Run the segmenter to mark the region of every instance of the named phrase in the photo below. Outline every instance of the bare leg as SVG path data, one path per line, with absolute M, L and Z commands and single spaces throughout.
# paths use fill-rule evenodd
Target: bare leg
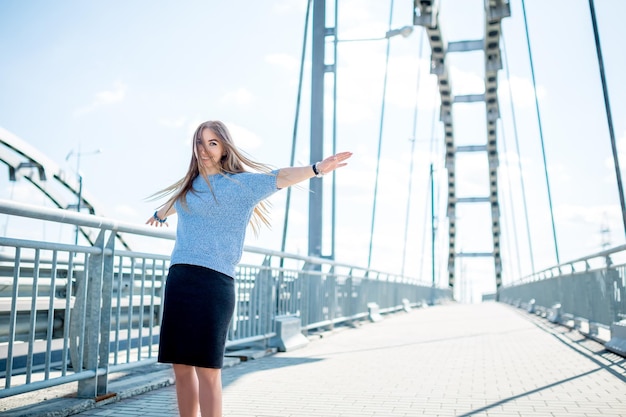
M 197 417 L 199 404 L 198 379 L 193 366 L 174 364 L 173 368 L 176 380 L 176 389 L 179 412 L 180 417 Z
M 202 417 L 222 417 L 222 392 L 221 369 L 195 367 L 195 368 L 199 385 L 199 400 Z

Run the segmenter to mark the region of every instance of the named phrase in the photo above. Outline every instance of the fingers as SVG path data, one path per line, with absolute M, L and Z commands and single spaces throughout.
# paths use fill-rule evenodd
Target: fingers
M 146 222 L 147 225 L 155 227 L 163 227 L 165 224 L 166 228 L 170 226 L 166 223 L 161 223 L 157 221 L 152 217 L 150 217 Z
M 343 161 L 351 157 L 352 156 L 352 152 L 340 152 L 328 158 L 329 159 L 337 161 Z
M 351 157 L 352 156 L 352 152 L 340 152 L 325 159 L 329 163 L 335 163 L 339 162 L 340 163 L 345 160 Z
M 347 165 L 347 162 L 343 162 L 352 156 L 352 152 L 341 152 L 326 158 L 320 165 L 323 173 L 328 173 L 333 171 L 336 169 Z

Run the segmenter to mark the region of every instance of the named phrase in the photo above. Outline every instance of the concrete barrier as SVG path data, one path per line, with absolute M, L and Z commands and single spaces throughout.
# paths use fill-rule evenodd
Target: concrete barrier
M 274 347 L 283 352 L 293 350 L 307 345 L 310 341 L 301 333 L 301 322 L 300 318 L 293 316 L 279 316 L 275 318 L 276 336 L 272 337 L 269 342 L 270 347 Z
M 605 344 L 606 349 L 623 356 L 626 356 L 626 320 L 622 320 L 618 322 L 614 322 L 611 326 L 611 337 L 609 341 Z
M 377 303 L 371 302 L 367 304 L 368 311 L 368 315 L 369 319 L 373 322 L 377 322 L 382 320 L 383 318 L 381 314 L 380 313 L 380 309 Z
M 611 339 L 611 327 L 600 323 L 589 321 L 588 326 L 587 332 L 581 330 L 579 331 L 587 337 L 596 341 L 603 344 L 607 342 Z
M 574 328 L 582 332 L 586 332 L 588 331 L 587 320 L 581 317 L 575 317 L 574 320 Z
M 565 326 L 571 329 L 575 329 L 575 318 L 573 314 L 567 313 L 561 313 L 561 317 L 560 322 Z
M 554 304 L 550 309 L 549 308 L 547 314 L 547 318 L 550 322 L 555 323 L 560 323 L 561 317 L 561 303 L 556 303 L 558 304 Z

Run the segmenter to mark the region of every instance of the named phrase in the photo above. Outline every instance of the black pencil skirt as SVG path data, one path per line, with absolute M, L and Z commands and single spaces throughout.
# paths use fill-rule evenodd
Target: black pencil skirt
M 170 267 L 165 287 L 163 314 L 160 335 L 158 361 L 164 363 L 182 364 L 210 368 L 222 368 L 226 340 L 229 327 L 234 311 L 235 299 L 234 279 L 224 274 L 204 267 L 184 264 L 175 264 Z

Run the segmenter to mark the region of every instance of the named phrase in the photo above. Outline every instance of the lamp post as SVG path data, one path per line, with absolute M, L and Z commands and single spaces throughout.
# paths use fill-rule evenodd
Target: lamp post
M 97 149 L 92 151 L 84 152 L 80 152 L 80 144 L 77 151 L 71 150 L 67 155 L 65 159 L 67 163 L 72 156 L 76 156 L 76 173 L 78 181 L 78 188 L 76 209 L 77 213 L 81 211 L 83 180 L 82 174 L 80 172 L 80 165 L 81 157 L 85 155 L 92 155 L 99 154 L 103 151 L 101 149 Z M 78 237 L 80 228 L 77 224 L 75 232 L 75 245 L 79 244 L 78 243 Z
M 384 119 L 388 73 L 390 49 L 390 37 L 400 35 L 407 37 L 412 33 L 413 27 L 405 27 L 398 29 L 390 29 L 386 34 L 385 39 L 387 39 L 384 77 L 383 86 L 382 101 L 380 117 L 378 143 L 377 160 L 373 198 L 369 246 L 368 255 L 368 261 L 367 268 L 370 269 L 371 265 L 373 245 L 373 240 L 375 224 L 376 205 L 379 179 L 380 163 L 382 144 L 383 125 Z M 390 24 L 391 22 L 391 16 L 390 17 Z
M 408 36 L 414 28 L 406 26 L 397 30 L 389 30 L 383 38 L 343 40 L 337 39 L 337 27 L 333 28 L 326 27 L 326 0 L 314 0 L 312 14 L 312 37 L 311 41 L 312 59 L 311 73 L 310 144 L 310 161 L 312 165 L 323 157 L 324 133 L 324 100 L 325 74 L 328 72 L 333 74 L 333 126 L 332 133 L 333 147 L 336 143 L 336 99 L 337 77 L 336 52 L 338 43 L 385 39 L 398 35 Z M 322 219 L 323 203 L 323 193 L 322 182 L 312 179 L 310 183 L 309 207 L 308 244 L 308 256 L 322 256 L 322 239 L 323 223 Z M 335 195 L 334 172 L 333 174 L 331 210 L 332 210 L 331 229 L 333 244 L 331 258 L 334 258 L 334 237 Z M 326 65 L 326 37 L 333 37 L 333 54 L 335 61 L 330 65 Z M 338 21 L 338 8 L 335 1 L 335 26 Z

